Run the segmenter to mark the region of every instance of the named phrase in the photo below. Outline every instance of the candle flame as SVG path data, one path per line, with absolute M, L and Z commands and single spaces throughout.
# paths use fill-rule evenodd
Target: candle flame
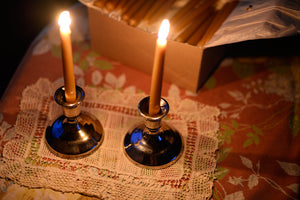
M 70 13 L 68 11 L 64 11 L 60 14 L 59 18 L 58 23 L 60 27 L 63 32 L 70 32 L 69 26 L 70 26 L 71 22 Z
M 161 24 L 158 34 L 158 39 L 160 42 L 161 43 L 166 43 L 166 40 L 168 36 L 170 28 L 170 25 L 169 20 L 165 19 L 164 19 Z

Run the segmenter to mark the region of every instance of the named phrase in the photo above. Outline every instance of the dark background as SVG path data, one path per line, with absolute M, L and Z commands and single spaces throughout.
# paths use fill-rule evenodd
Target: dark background
M 76 0 L 4 0 L 1 9 L 1 44 L 1 49 L 0 56 L 1 54 L 0 81 L 0 95 L 1 97 L 9 81 L 33 40 L 45 26 L 53 21 L 62 10 L 67 9 L 79 2 Z

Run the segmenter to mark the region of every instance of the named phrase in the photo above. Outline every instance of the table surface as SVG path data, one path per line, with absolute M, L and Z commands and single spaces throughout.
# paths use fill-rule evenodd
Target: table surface
M 217 164 L 212 199 L 295 199 L 299 198 L 300 150 L 300 57 L 291 56 L 277 57 L 257 56 L 259 57 L 245 57 L 225 58 L 197 94 L 182 89 L 173 84 L 165 82 L 163 83 L 162 96 L 170 96 L 175 98 L 188 99 L 219 108 L 221 113 L 219 117 L 220 129 L 218 136 L 221 141 L 217 153 Z M 0 109 L 0 133 L 1 153 L 6 142 L 4 136 L 14 125 L 20 109 L 19 105 L 22 95 L 22 91 L 28 86 L 33 84 L 41 78 L 47 78 L 52 82 L 62 80 L 62 64 L 58 32 L 55 26 L 48 26 L 32 44 L 10 83 L 1 100 Z M 88 27 L 86 23 L 86 28 L 72 32 L 75 74 L 77 82 L 92 87 L 115 89 L 137 93 L 142 92 L 149 94 L 150 88 L 151 76 L 136 70 L 117 61 L 104 57 L 91 49 L 88 37 Z M 79 194 L 63 193 L 46 188 L 32 189 L 18 185 L 12 181 L 0 179 L 1 191 L 0 196 L 4 199 L 11 197 L 18 199 L 33 197 L 65 199 L 94 199 Z M 87 18 L 86 9 L 82 15 Z

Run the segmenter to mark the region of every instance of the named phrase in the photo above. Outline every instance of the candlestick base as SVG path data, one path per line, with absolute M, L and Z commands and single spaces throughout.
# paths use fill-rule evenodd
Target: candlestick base
M 56 119 L 51 126 L 48 126 L 46 130 L 46 143 L 50 151 L 56 155 L 63 158 L 71 159 L 75 159 L 84 157 L 92 153 L 99 148 L 103 140 L 104 136 L 104 131 L 100 121 L 98 121 L 96 117 L 89 113 L 80 111 L 80 105 L 85 96 L 84 91 L 80 87 L 76 86 L 76 102 L 72 103 L 67 103 L 65 99 L 64 91 L 64 87 L 59 88 L 55 93 L 54 97 L 56 102 L 63 107 L 64 114 Z
M 138 108 L 141 115 L 146 119 L 145 122 L 139 123 L 130 129 L 125 136 L 124 141 L 124 145 L 125 155 L 134 163 L 142 167 L 153 169 L 161 169 L 169 166 L 176 162 L 182 154 L 184 146 L 183 145 L 183 141 L 181 136 L 177 130 L 166 123 L 161 121 L 167 114 L 169 110 L 169 106 L 167 101 L 161 98 L 161 110 L 159 114 L 155 116 L 149 116 L 148 112 L 149 104 L 149 97 L 146 97 L 139 102 Z

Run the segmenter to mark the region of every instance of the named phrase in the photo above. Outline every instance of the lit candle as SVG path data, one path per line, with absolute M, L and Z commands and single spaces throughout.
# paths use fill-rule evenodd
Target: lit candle
M 63 11 L 60 15 L 58 22 L 60 26 L 60 32 L 62 51 L 63 68 L 64 80 L 65 96 L 66 102 L 70 103 L 74 103 L 76 99 L 76 87 L 74 73 L 73 60 L 72 51 L 71 36 L 70 38 L 71 31 L 69 25 L 70 27 L 71 22 L 70 15 L 68 11 Z
M 159 113 L 160 111 L 161 90 L 162 86 L 163 74 L 164 60 L 167 43 L 167 39 L 170 27 L 170 24 L 168 20 L 163 20 L 160 27 L 158 34 L 158 37 L 156 42 L 156 46 L 154 59 L 152 77 L 152 78 L 149 103 L 149 116 L 153 116 Z

